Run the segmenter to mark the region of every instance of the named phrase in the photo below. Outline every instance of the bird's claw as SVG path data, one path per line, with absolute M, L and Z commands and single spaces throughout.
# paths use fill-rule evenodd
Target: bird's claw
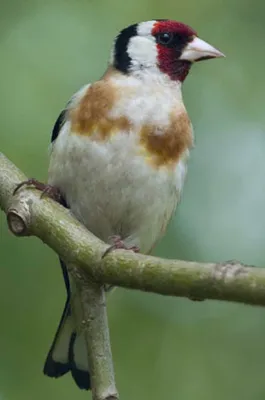
M 43 198 L 43 196 L 47 196 L 55 201 L 59 203 L 62 203 L 63 198 L 61 193 L 59 189 L 51 185 L 43 183 L 34 178 L 31 178 L 27 180 L 22 182 L 17 185 L 13 192 L 13 196 L 14 195 L 24 186 L 32 186 L 38 190 L 42 192 L 40 197 Z
M 108 254 L 114 250 L 119 249 L 130 250 L 136 253 L 137 253 L 140 251 L 139 247 L 135 246 L 127 246 L 121 238 L 120 236 L 116 235 L 109 238 L 114 243 L 110 246 L 109 246 L 103 254 L 102 257 L 103 258 Z

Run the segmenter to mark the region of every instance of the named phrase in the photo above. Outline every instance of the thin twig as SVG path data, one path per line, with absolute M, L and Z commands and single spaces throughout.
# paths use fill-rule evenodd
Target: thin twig
M 118 400 L 118 393 L 115 384 L 114 374 L 111 350 L 109 333 L 107 317 L 104 286 L 88 279 L 86 274 L 79 268 L 72 265 L 68 265 L 68 270 L 75 284 L 76 291 L 72 303 L 74 314 L 79 331 L 83 332 L 86 341 L 92 390 L 92 396 L 93 400 Z M 81 311 L 81 316 L 77 313 Z

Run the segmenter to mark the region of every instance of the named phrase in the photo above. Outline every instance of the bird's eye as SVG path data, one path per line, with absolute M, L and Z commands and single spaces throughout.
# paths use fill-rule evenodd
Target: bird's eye
M 162 33 L 158 34 L 156 38 L 158 43 L 163 45 L 167 45 L 171 44 L 171 43 L 173 40 L 173 34 L 166 32 L 168 33 Z

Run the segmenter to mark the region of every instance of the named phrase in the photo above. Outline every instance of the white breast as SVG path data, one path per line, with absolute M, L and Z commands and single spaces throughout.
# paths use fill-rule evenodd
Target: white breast
M 112 80 L 114 84 L 118 86 L 120 91 L 124 90 L 126 94 L 126 100 L 123 95 L 120 97 L 111 113 L 112 117 L 116 118 L 121 116 L 125 116 L 132 121 L 133 124 L 140 126 L 143 124 L 149 124 L 163 126 L 168 126 L 170 111 L 174 110 L 175 113 L 186 112 L 182 99 L 181 85 L 180 82 L 172 82 L 167 76 L 160 74 L 153 74 L 150 72 L 145 74 L 141 77 L 140 84 L 138 77 L 132 76 L 129 77 L 119 76 Z
M 186 169 L 186 157 L 179 161 L 174 171 L 169 172 L 167 168 L 158 170 L 148 165 L 142 156 L 135 155 L 135 136 L 122 133 L 116 135 L 108 142 L 103 143 L 92 141 L 89 138 L 71 134 L 69 122 L 64 125 L 63 129 L 57 139 L 52 152 L 49 171 L 49 183 L 58 187 L 66 197 L 66 201 L 77 218 L 86 225 L 89 230 L 104 241 L 108 241 L 109 236 L 116 235 L 121 235 L 128 243 L 139 246 L 142 252 L 148 252 L 160 236 L 175 208 L 183 185 Z

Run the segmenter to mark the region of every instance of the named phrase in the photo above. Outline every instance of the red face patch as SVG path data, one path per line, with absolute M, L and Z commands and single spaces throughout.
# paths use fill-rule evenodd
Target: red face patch
M 168 32 L 174 33 L 185 36 L 189 37 L 193 36 L 197 36 L 197 32 L 187 25 L 183 23 L 171 20 L 163 20 L 159 21 L 159 19 L 154 25 L 152 32 L 153 37 L 154 36 L 159 33 Z
M 154 25 L 152 32 L 152 35 L 156 38 L 158 55 L 158 66 L 161 71 L 169 76 L 173 80 L 182 82 L 186 77 L 191 66 L 190 62 L 181 60 L 179 59 L 186 45 L 197 35 L 196 31 L 187 25 L 180 22 L 169 20 L 158 20 Z

